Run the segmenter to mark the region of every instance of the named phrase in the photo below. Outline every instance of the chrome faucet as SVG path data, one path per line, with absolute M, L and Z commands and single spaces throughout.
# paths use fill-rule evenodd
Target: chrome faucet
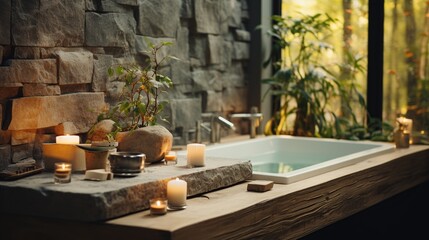
M 258 113 L 258 108 L 256 107 L 251 107 L 251 109 L 250 113 L 241 113 L 231 114 L 230 117 L 233 118 L 243 118 L 250 119 L 250 138 L 255 138 L 256 136 L 256 129 L 259 127 L 260 123 L 261 120 L 263 116 L 262 113 Z
M 210 133 L 210 143 L 216 143 L 220 142 L 221 137 L 221 133 L 220 131 L 221 127 L 228 129 L 235 130 L 235 128 L 234 124 L 223 117 L 213 113 L 203 113 L 202 116 L 204 118 L 210 118 L 210 127 L 207 126 L 202 120 L 198 120 L 196 121 L 195 142 L 201 143 L 201 130 L 203 129 L 208 132 Z

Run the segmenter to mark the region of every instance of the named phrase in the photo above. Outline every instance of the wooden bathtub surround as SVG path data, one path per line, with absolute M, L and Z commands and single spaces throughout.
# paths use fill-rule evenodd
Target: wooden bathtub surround
M 95 236 L 100 239 L 157 239 L 247 239 L 251 238 L 270 239 L 297 239 L 376 204 L 392 196 L 429 180 L 429 146 L 413 146 L 407 149 L 396 149 L 393 153 L 388 153 L 333 171 L 311 178 L 287 185 L 275 184 L 271 190 L 264 192 L 251 192 L 246 190 L 248 181 L 226 188 L 188 199 L 186 210 L 170 212 L 163 216 L 155 217 L 150 215 L 149 211 L 139 212 L 101 223 L 88 223 L 69 221 L 57 221 L 48 219 L 6 215 L 1 216 L 0 231 L 8 236 L 12 235 L 20 228 L 25 230 L 20 232 L 31 237 L 32 233 L 37 232 L 47 237 L 52 237 L 67 228 L 72 227 L 73 231 L 67 231 L 71 239 L 91 239 Z

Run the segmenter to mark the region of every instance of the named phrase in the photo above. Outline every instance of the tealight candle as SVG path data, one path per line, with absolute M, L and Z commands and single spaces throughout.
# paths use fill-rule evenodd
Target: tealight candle
M 165 156 L 164 158 L 166 166 L 167 165 L 173 165 L 177 164 L 177 157 L 176 152 L 172 151 L 169 151 Z
M 65 135 L 61 136 L 57 136 L 56 139 L 56 143 L 59 144 L 78 144 L 80 143 L 80 139 L 79 136 L 75 135 Z
M 167 185 L 167 192 L 168 206 L 173 209 L 184 208 L 186 205 L 187 189 L 187 185 L 186 181 L 185 181 L 178 178 L 169 181 Z
M 162 215 L 166 214 L 167 210 L 167 205 L 168 201 L 169 200 L 160 198 L 156 198 L 154 199 L 150 199 L 150 213 L 153 215 Z
M 205 145 L 203 144 L 193 143 L 187 145 L 187 162 L 188 166 L 193 167 L 200 167 L 205 165 Z
M 71 182 L 71 175 L 72 165 L 69 163 L 55 163 L 54 180 L 55 183 L 67 183 Z

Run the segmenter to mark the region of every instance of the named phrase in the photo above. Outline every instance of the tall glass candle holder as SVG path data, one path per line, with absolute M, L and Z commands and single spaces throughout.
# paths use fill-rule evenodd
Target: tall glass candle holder
M 59 184 L 66 183 L 70 183 L 71 181 L 71 175 L 72 165 L 69 163 L 55 163 L 54 178 L 54 182 Z

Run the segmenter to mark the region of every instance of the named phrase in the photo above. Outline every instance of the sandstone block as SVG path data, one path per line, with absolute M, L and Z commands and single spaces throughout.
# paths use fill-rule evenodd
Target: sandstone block
M 221 112 L 222 108 L 223 100 L 222 96 L 222 92 L 210 91 L 206 91 L 206 98 L 204 102 L 203 101 L 203 106 L 204 112 Z
M 223 104 L 222 108 L 224 112 L 244 112 L 248 111 L 247 108 L 247 92 L 246 88 L 228 88 L 223 91 L 222 98 L 223 100 Z
M 99 114 L 105 105 L 103 93 L 74 93 L 76 94 L 71 94 L 56 96 L 34 97 L 29 97 L 12 100 L 12 119 L 8 128 L 10 130 L 36 129 L 54 126 L 64 122 L 73 122 L 77 127 L 79 132 L 87 132 L 91 126 L 95 123 Z
M 79 133 L 79 131 L 76 126 L 75 126 L 73 122 L 63 122 L 54 127 L 54 130 L 56 135 L 77 134 Z
M 197 35 L 197 36 L 191 38 L 190 41 L 190 45 L 193 46 L 190 50 L 191 64 L 194 66 L 207 66 L 209 61 L 208 38 L 205 34 L 205 36 L 201 35 Z
M 198 0 L 197 0 L 194 1 L 195 11 L 195 18 L 196 22 L 197 32 L 201 33 L 216 34 L 223 34 L 228 32 L 228 17 L 227 12 L 229 11 L 228 7 L 225 3 L 225 1 Z
M 37 60 L 12 60 L 10 66 L 4 67 L 0 67 L 0 82 L 4 84 L 8 83 L 12 85 L 17 84 L 18 85 L 24 83 L 57 83 L 57 76 L 56 59 L 39 59 Z
M 240 27 L 241 23 L 241 1 L 237 0 L 232 0 L 226 2 L 228 12 L 229 19 L 228 20 L 228 25 L 235 28 Z
M 137 33 L 143 35 L 147 36 L 160 37 L 168 37 L 175 38 L 178 29 L 180 24 L 180 1 L 142 1 L 139 6 L 139 16 L 137 29 Z M 158 11 L 154 11 L 155 8 Z
M 251 36 L 250 32 L 246 31 L 247 30 L 236 29 L 235 32 L 236 40 L 238 41 L 242 41 L 249 42 L 251 40 Z
M 95 54 L 94 57 L 94 70 L 92 80 L 92 87 L 93 91 L 100 91 L 104 92 L 107 90 L 106 85 L 107 82 L 113 80 L 111 79 L 113 78 L 108 75 L 108 68 L 112 66 L 113 62 L 113 56 L 111 55 L 107 55 Z
M 189 129 L 195 128 L 195 122 L 200 119 L 202 110 L 201 107 L 201 98 L 189 98 L 187 99 L 173 99 L 170 101 L 171 111 L 170 115 L 171 117 L 171 124 L 173 129 L 181 127 L 188 130 Z
M 249 43 L 241 42 L 234 42 L 233 45 L 233 60 L 245 60 L 249 59 L 250 54 Z
M 17 59 L 40 59 L 40 54 L 41 56 L 40 49 L 41 48 L 35 47 L 16 47 L 14 53 L 14 58 Z
M 134 48 L 136 23 L 132 15 L 128 14 L 120 13 L 112 13 L 100 14 L 92 12 L 86 13 L 85 39 L 85 43 L 87 46 L 102 47 L 113 47 L 130 48 Z
M 189 59 L 189 53 L 190 49 L 189 42 L 189 28 L 186 26 L 180 26 L 177 33 L 177 40 L 175 41 L 173 46 L 171 46 L 172 52 L 171 50 L 171 55 L 172 55 L 184 61 Z
M 74 84 L 91 83 L 92 79 L 93 71 L 94 67 L 93 62 L 93 54 L 87 51 L 81 52 L 69 52 L 59 51 L 57 53 L 59 61 L 59 84 L 62 85 Z
M 6 131 L 0 130 L 0 144 L 10 144 L 11 140 L 11 131 Z
M 59 86 L 57 85 L 37 84 L 24 84 L 23 87 L 23 95 L 24 97 L 37 96 L 48 96 L 59 95 L 61 94 L 61 90 Z
M 150 52 L 150 48 L 149 43 L 156 45 L 160 44 L 162 42 L 169 42 L 176 43 L 176 40 L 173 38 L 155 38 L 137 35 L 136 36 L 136 51 L 141 54 L 146 55 L 149 50 Z M 168 46 L 161 48 L 157 53 L 157 59 L 160 60 L 171 54 L 171 50 L 173 50 Z M 165 61 L 164 65 L 168 63 L 170 61 Z
M 30 143 L 34 142 L 36 137 L 36 131 L 35 129 L 33 130 L 23 130 L 11 131 L 12 135 L 11 136 L 11 144 L 12 146 Z
M 222 63 L 222 57 L 224 53 L 224 47 L 223 42 L 224 42 L 222 37 L 220 36 L 212 35 L 208 35 L 208 45 L 209 49 L 210 63 L 213 64 L 218 64 Z
M 171 63 L 171 78 L 174 84 L 174 89 L 177 85 L 184 84 L 192 84 L 192 77 L 190 64 L 188 62 L 180 61 L 175 61 Z
M 199 70 L 195 70 L 192 72 L 192 76 L 194 83 L 194 90 L 197 91 L 214 90 L 221 91 L 223 86 L 222 74 L 218 71 L 212 70 L 205 70 L 197 69 Z
M 18 46 L 42 46 L 46 47 L 65 46 L 82 46 L 84 41 L 85 11 L 85 0 L 77 0 L 73 1 L 63 0 L 58 1 L 44 0 L 33 1 L 21 0 L 12 1 L 12 44 Z
M 246 86 L 244 69 L 243 64 L 244 63 L 238 62 L 234 62 L 227 70 L 224 74 L 224 78 L 223 85 L 226 88 L 240 87 L 244 87 Z
M 150 163 L 153 162 L 161 161 L 164 157 L 167 152 L 171 150 L 172 145 L 173 141 L 173 136 L 165 127 L 158 125 L 141 128 L 131 131 L 124 133 L 118 133 L 117 140 L 119 144 L 117 150 L 121 151 L 140 152 L 146 154 L 146 159 L 145 161 Z

